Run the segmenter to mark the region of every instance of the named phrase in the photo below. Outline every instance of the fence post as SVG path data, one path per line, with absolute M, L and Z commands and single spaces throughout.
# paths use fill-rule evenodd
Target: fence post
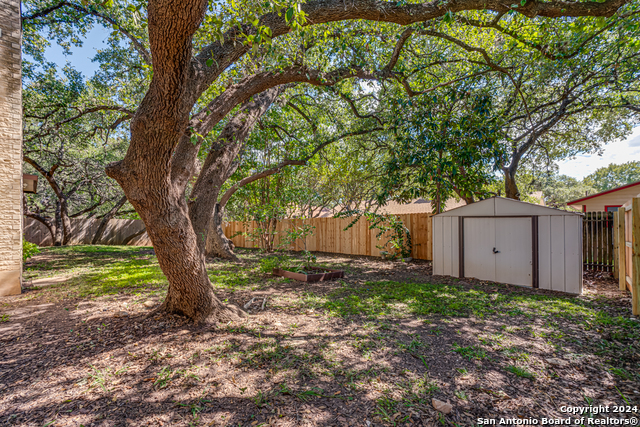
M 624 291 L 626 290 L 626 249 L 625 226 L 625 208 L 623 207 L 616 212 L 618 220 L 617 223 L 618 228 L 616 232 L 618 244 L 618 255 L 619 265 L 618 270 L 619 286 L 619 290 Z
M 618 232 L 619 224 L 618 226 L 619 220 L 619 216 L 616 211 L 613 214 L 613 227 L 612 231 L 613 245 L 613 274 L 614 278 L 617 278 L 619 274 L 619 250 L 618 248 L 620 244 L 619 236 Z
M 640 315 L 640 198 L 634 197 L 632 201 L 631 228 L 632 226 L 632 246 L 633 250 L 632 255 L 632 268 L 631 272 L 632 284 L 632 311 L 633 315 Z

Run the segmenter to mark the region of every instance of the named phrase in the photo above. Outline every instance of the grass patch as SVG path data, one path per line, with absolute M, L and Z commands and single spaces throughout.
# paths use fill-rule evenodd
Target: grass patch
M 535 379 L 535 375 L 531 372 L 524 368 L 513 365 L 510 365 L 505 368 L 507 371 L 512 373 L 520 377 L 530 379 Z
M 454 342 L 453 347 L 453 351 L 470 360 L 476 359 L 479 360 L 485 359 L 488 356 L 485 350 L 479 347 L 474 346 L 463 347 Z
M 519 293 L 488 293 L 480 289 L 470 289 L 455 285 L 385 281 L 378 282 L 367 282 L 364 286 L 357 288 L 342 288 L 331 293 L 324 305 L 331 315 L 342 317 L 356 315 L 372 316 L 408 314 L 421 315 L 440 315 L 450 317 L 466 317 L 472 315 L 481 318 L 493 315 L 506 315 L 511 316 L 523 313 L 533 313 L 547 315 L 557 315 L 562 317 L 594 315 L 587 301 L 563 297 L 557 297 Z

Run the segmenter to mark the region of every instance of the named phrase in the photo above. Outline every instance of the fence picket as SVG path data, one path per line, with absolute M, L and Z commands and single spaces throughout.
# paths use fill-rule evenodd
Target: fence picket
M 375 246 L 380 244 L 376 237 L 378 230 L 369 228 L 369 223 L 365 218 L 361 218 L 354 226 L 345 231 L 345 227 L 350 224 L 353 218 L 314 218 L 310 219 L 283 220 L 279 222 L 276 229 L 282 231 L 290 227 L 308 224 L 315 226 L 314 234 L 308 238 L 308 249 L 313 251 L 333 253 L 340 253 L 354 255 L 379 256 L 379 249 Z M 431 214 L 400 214 L 401 219 L 410 231 L 413 245 L 412 254 L 415 259 L 431 260 L 432 252 L 432 245 Z M 239 231 L 252 231 L 256 226 L 255 222 L 236 222 L 225 223 L 223 230 L 228 237 L 232 236 Z M 253 242 L 241 233 L 231 239 L 236 247 L 259 247 L 257 243 Z M 275 241 L 280 241 L 278 236 Z
M 584 214 L 583 229 L 583 250 L 584 268 L 589 270 L 612 271 L 614 262 L 613 251 L 613 214 L 610 212 L 588 212 Z

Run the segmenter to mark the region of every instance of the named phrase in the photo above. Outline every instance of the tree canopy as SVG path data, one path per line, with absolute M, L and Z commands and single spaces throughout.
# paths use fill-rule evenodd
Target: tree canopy
M 593 173 L 585 177 L 583 182 L 591 186 L 599 192 L 605 191 L 631 183 L 640 181 L 640 161 L 631 161 L 621 164 L 612 164 L 598 169 Z

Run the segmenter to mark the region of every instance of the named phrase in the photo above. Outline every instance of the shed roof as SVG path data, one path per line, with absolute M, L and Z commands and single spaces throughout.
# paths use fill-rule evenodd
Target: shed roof
M 569 212 L 550 207 L 499 197 L 493 197 L 468 205 L 449 210 L 435 216 L 437 216 L 511 216 L 561 216 L 582 215 L 578 213 Z

